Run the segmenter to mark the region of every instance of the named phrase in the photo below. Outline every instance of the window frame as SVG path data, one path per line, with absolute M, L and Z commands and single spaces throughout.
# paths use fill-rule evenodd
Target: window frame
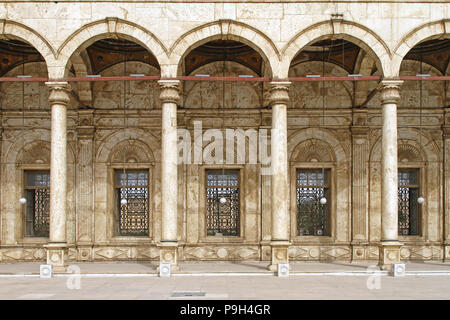
M 227 243 L 244 242 L 245 236 L 245 219 L 244 215 L 245 211 L 245 202 L 243 198 L 245 191 L 244 175 L 245 167 L 244 165 L 228 165 L 224 166 L 220 165 L 210 165 L 202 167 L 202 171 L 200 185 L 200 212 L 202 213 L 199 220 L 199 237 L 200 235 L 199 243 Z M 207 226 L 206 222 L 207 210 L 207 201 L 206 197 L 207 181 L 207 171 L 212 170 L 216 171 L 221 169 L 238 171 L 239 187 L 239 234 L 236 236 L 211 236 L 207 235 Z
M 132 241 L 149 243 L 149 241 L 153 242 L 154 213 L 155 209 L 154 198 L 154 188 L 153 163 L 126 163 L 125 166 L 122 164 L 111 164 L 108 169 L 108 175 L 107 184 L 109 188 L 107 204 L 107 212 L 109 213 L 107 216 L 106 232 L 107 237 L 112 243 L 116 242 L 121 243 L 125 241 Z M 116 188 L 116 171 L 123 171 L 124 167 L 126 171 L 148 171 L 148 193 L 149 197 L 148 212 L 148 235 L 136 236 L 124 235 L 120 235 L 118 231 L 118 220 Z
M 49 202 L 50 200 L 50 186 L 46 187 L 28 187 L 27 181 L 27 177 L 29 173 L 33 172 L 34 173 L 48 173 L 50 179 L 51 179 L 50 174 L 50 169 L 46 166 L 44 167 L 40 166 L 35 167 L 27 167 L 21 168 L 22 176 L 22 191 L 21 198 L 22 196 L 26 197 L 27 190 L 46 189 L 48 188 L 49 192 Z M 49 219 L 49 232 L 48 236 L 43 236 L 27 235 L 27 216 L 28 200 L 26 205 L 19 204 L 22 208 L 21 207 L 22 217 L 22 240 L 26 242 L 26 241 L 39 242 L 45 242 L 49 239 L 50 233 L 50 204 L 49 207 L 49 213 L 48 211 Z
M 409 163 L 407 164 L 403 163 L 399 163 L 397 170 L 397 177 L 400 170 L 418 170 L 418 194 L 425 198 L 425 202 L 418 207 L 419 211 L 418 213 L 419 225 L 418 227 L 419 233 L 418 235 L 400 235 L 397 230 L 399 240 L 407 242 L 412 241 L 423 240 L 425 236 L 425 227 L 426 223 L 425 219 L 426 205 L 427 205 L 426 194 L 425 188 L 426 188 L 425 180 L 426 174 L 426 170 L 425 166 L 421 163 Z M 397 191 L 399 187 L 397 180 Z M 398 218 L 398 208 L 397 210 L 397 220 Z
M 337 204 L 336 197 L 336 168 L 334 163 L 326 162 L 313 162 L 301 163 L 297 162 L 293 163 L 291 161 L 290 166 L 291 170 L 290 174 L 291 198 L 290 202 L 291 206 L 291 241 L 295 243 L 312 243 L 316 244 L 321 243 L 334 243 L 336 236 L 335 228 L 336 222 L 336 208 Z M 297 174 L 298 170 L 320 170 L 323 168 L 329 171 L 329 197 L 328 201 L 332 201 L 329 207 L 329 228 L 330 234 L 321 236 L 315 235 L 298 235 L 297 224 L 297 201 L 296 197 L 297 185 Z

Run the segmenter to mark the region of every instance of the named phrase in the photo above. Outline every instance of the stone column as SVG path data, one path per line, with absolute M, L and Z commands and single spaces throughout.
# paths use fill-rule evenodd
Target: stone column
M 381 92 L 382 114 L 382 160 L 381 203 L 381 240 L 379 254 L 379 267 L 384 270 L 391 270 L 392 264 L 400 262 L 400 250 L 401 244 L 398 240 L 398 199 L 397 140 L 397 104 L 400 99 L 400 86 L 403 81 L 395 80 L 383 80 L 380 87 Z
M 178 234 L 177 225 L 177 200 L 178 194 L 177 189 L 177 161 L 178 157 L 177 148 L 177 104 L 180 98 L 179 91 L 179 80 L 158 80 L 161 90 L 160 97 L 162 105 L 162 138 L 161 167 L 162 215 L 161 228 L 160 259 L 160 263 L 168 263 L 172 265 L 172 270 L 177 269 L 177 238 Z
M 54 271 L 64 272 L 67 258 L 66 243 L 67 178 L 67 161 L 66 157 L 67 147 L 67 105 L 70 100 L 69 93 L 70 87 L 67 82 L 47 82 L 46 84 L 49 88 L 49 101 L 51 109 L 51 146 L 50 181 L 50 231 L 49 242 L 46 246 L 47 250 L 47 264 L 53 265 Z
M 287 103 L 289 99 L 288 93 L 290 82 L 272 82 L 270 89 L 270 104 L 272 108 L 271 152 L 271 210 L 272 214 L 271 259 L 271 263 L 268 270 L 276 271 L 279 263 L 288 263 L 289 236 L 290 222 L 288 199 L 289 188 L 288 181 L 287 140 Z

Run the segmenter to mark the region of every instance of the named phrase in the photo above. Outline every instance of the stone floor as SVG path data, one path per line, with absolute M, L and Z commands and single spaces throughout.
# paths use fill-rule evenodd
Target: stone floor
M 180 270 L 176 273 L 182 275 L 211 275 L 219 273 L 230 274 L 238 274 L 242 273 L 254 275 L 260 274 L 271 276 L 273 273 L 267 270 L 268 262 L 255 261 L 253 262 L 223 262 L 204 261 L 200 262 L 179 262 Z M 339 273 L 349 274 L 372 273 L 377 261 L 355 263 L 347 262 L 304 262 L 296 261 L 290 263 L 291 267 L 291 273 L 302 273 L 315 274 L 328 273 L 332 274 Z M 96 262 L 92 263 L 80 262 L 75 262 L 68 264 L 79 266 L 81 274 L 157 274 L 156 268 L 158 267 L 158 262 Z M 415 274 L 422 273 L 448 273 L 450 276 L 450 262 L 444 263 L 436 261 L 428 262 L 412 262 L 406 263 L 406 272 Z M 41 263 L 35 262 L 27 262 L 23 263 L 0 263 L 0 275 L 13 274 L 19 275 L 24 274 L 39 274 L 39 267 Z
M 234 300 L 251 299 L 369 299 L 450 299 L 450 264 L 436 262 L 418 263 L 407 263 L 406 268 L 409 273 L 406 277 L 393 277 L 382 274 L 377 276 L 366 269 L 374 263 L 343 263 L 293 262 L 290 278 L 273 277 L 266 269 L 267 262 L 242 262 L 238 263 L 224 262 L 191 262 L 180 263 L 180 274 L 170 278 L 159 278 L 156 273 L 157 263 L 116 263 L 77 263 L 83 276 L 62 275 L 47 279 L 39 278 L 39 263 L 30 263 L 0 264 L 0 299 L 174 299 L 230 299 Z M 180 292 L 203 293 L 204 295 L 196 297 L 188 296 L 176 297 Z

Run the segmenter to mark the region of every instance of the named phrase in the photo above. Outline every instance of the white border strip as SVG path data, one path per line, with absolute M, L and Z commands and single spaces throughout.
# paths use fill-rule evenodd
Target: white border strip
M 77 276 L 85 278 L 120 278 L 143 277 L 159 277 L 159 273 L 89 273 L 79 274 L 69 273 L 65 274 L 61 273 L 54 273 L 52 277 L 70 277 Z M 213 273 L 172 273 L 171 277 L 217 277 L 236 276 L 240 277 L 251 276 L 272 276 L 270 277 L 276 276 L 276 273 L 268 272 L 253 273 L 249 272 L 248 273 L 242 272 L 217 272 Z M 290 272 L 290 276 L 370 276 L 372 275 L 387 276 L 391 274 L 387 271 L 365 272 L 356 272 Z M 450 271 L 407 271 L 404 276 L 450 276 Z M 40 278 L 40 274 L 0 274 L 0 278 Z

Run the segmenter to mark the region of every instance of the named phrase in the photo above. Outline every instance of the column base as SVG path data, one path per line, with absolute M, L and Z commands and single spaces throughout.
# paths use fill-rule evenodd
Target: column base
M 48 243 L 48 244 L 44 246 L 47 250 L 47 264 L 52 265 L 53 271 L 53 272 L 58 273 L 65 273 L 66 271 L 67 253 L 67 244 L 65 243 Z
M 271 263 L 268 267 L 268 270 L 275 272 L 277 272 L 278 268 L 278 264 L 283 263 L 285 264 L 289 264 L 289 251 L 288 253 L 290 242 L 286 241 L 273 241 L 270 243 L 271 249 Z M 290 268 L 291 270 L 291 265 Z
M 161 242 L 158 246 L 160 250 L 160 263 L 172 264 L 171 265 L 171 270 L 174 271 L 178 271 L 179 267 L 177 263 L 177 252 L 178 246 L 177 242 Z M 161 271 L 160 270 L 158 265 L 157 272 Z
M 382 241 L 379 246 L 379 258 L 378 267 L 382 270 L 392 271 L 393 264 L 401 263 L 400 254 L 400 249 L 403 244 L 397 241 L 388 241 L 384 242 Z

